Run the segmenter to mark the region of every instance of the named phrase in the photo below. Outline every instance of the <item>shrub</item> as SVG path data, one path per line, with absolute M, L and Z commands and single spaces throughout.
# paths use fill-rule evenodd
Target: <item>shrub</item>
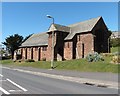
M 32 59 L 29 59 L 24 62 L 36 62 Z
M 120 55 L 116 56 L 118 55 L 116 55 L 112 57 L 112 63 L 116 63 L 116 64 L 120 63 Z
M 111 53 L 101 53 L 102 56 L 109 57 L 111 57 L 115 54 Z
M 3 60 L 11 59 L 11 56 L 4 56 L 6 57 L 2 57 L 2 61 Z
M 120 55 L 120 52 L 114 52 L 113 55 L 117 55 L 116 56 Z
M 101 55 L 96 52 L 92 53 L 89 53 L 86 57 L 87 61 L 90 62 L 91 62 L 104 61 L 104 60 Z
M 110 40 L 110 44 L 113 48 L 114 47 L 120 46 L 120 41 L 119 43 L 120 39 L 120 38 L 115 38 Z
M 117 64 L 119 64 L 120 62 L 120 52 L 117 52 L 113 53 L 113 56 L 111 62 Z

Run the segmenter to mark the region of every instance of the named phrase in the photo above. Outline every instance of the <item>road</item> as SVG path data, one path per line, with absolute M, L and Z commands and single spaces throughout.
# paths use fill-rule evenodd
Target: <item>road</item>
M 2 83 L 2 87 L 0 87 L 0 91 L 4 94 L 118 94 L 118 90 L 117 89 L 107 88 L 99 87 L 88 85 L 68 81 L 57 79 L 41 76 L 39 76 L 23 72 L 21 72 L 14 70 L 2 68 L 2 74 L 0 74 L 0 82 Z

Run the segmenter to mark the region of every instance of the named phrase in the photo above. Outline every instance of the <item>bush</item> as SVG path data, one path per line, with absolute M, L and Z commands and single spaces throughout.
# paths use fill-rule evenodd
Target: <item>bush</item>
M 114 52 L 113 55 L 117 55 L 116 56 L 120 55 L 120 52 Z
M 120 62 L 120 52 L 117 52 L 113 53 L 113 56 L 111 62 L 117 64 L 119 64 Z
M 102 56 L 109 57 L 111 57 L 115 54 L 111 53 L 101 53 Z
M 36 62 L 32 59 L 29 59 L 24 62 Z
M 11 56 L 4 56 L 6 57 L 2 57 L 2 61 L 3 60 L 11 59 Z
M 112 63 L 116 63 L 116 64 L 120 63 L 120 55 L 116 56 L 118 55 L 116 55 L 112 57 Z
M 114 47 L 120 46 L 120 41 L 119 43 L 120 39 L 120 38 L 115 38 L 110 40 L 110 44 L 113 48 Z
M 91 62 L 104 61 L 104 60 L 101 55 L 96 52 L 92 53 L 89 53 L 86 57 L 87 61 L 90 62 Z

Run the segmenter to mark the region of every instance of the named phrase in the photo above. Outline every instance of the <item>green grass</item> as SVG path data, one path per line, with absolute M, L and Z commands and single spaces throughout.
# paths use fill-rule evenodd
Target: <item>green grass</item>
M 23 66 L 28 67 L 43 68 L 50 68 L 50 62 L 46 61 L 42 61 L 30 62 L 24 62 L 26 61 L 18 62 L 19 61 L 14 62 L 13 60 L 2 60 L 0 61 L 2 65 L 6 65 L 17 66 L 22 66 L 25 67 Z
M 118 49 L 120 49 L 120 45 L 119 47 L 112 47 L 111 49 L 111 53 L 118 52 Z
M 13 61 L 11 60 L 0 60 L 0 63 L 6 65 L 13 64 Z
M 60 61 L 54 62 L 55 69 L 64 70 L 72 70 L 86 72 L 107 72 L 118 73 L 118 69 L 119 67 L 120 68 L 120 64 L 119 66 L 118 64 L 113 64 L 109 63 L 111 59 L 110 57 L 108 58 L 109 57 L 105 57 L 105 61 L 92 62 L 88 62 L 84 59 L 71 60 L 65 61 Z M 25 61 L 19 62 L 14 62 L 11 60 L 3 60 L 0 62 L 4 65 L 19 66 L 31 67 L 38 68 L 50 69 L 50 62 L 46 61 L 42 61 L 30 62 L 23 62 Z M 119 73 L 120 71 L 120 69 L 119 69 Z
M 104 61 L 92 62 L 88 62 L 84 59 L 71 60 L 65 61 L 60 61 L 54 62 L 55 69 L 64 70 L 72 70 L 86 72 L 108 72 L 117 73 L 119 72 L 120 74 L 120 65 L 118 64 L 111 64 L 110 62 L 112 57 L 110 56 L 106 57 L 104 57 L 105 60 Z M 23 62 L 25 61 L 19 62 L 14 62 L 11 60 L 1 60 L 1 64 L 5 65 L 16 66 L 21 66 L 30 67 L 39 68 L 50 69 L 50 62 L 48 61 L 44 61 L 28 62 Z M 112 49 L 111 47 L 111 52 L 114 53 L 114 52 L 118 52 L 118 47 L 113 47 Z

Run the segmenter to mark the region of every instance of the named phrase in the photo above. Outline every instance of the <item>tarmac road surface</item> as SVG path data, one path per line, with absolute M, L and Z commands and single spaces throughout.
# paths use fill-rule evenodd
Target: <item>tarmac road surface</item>
M 14 70 L 2 68 L 2 74 L 0 74 L 0 82 L 2 83 L 2 87 L 0 87 L 0 91 L 4 94 L 118 94 L 118 90 L 117 89 L 109 88 L 99 87 L 83 84 L 78 83 L 74 82 L 67 81 L 53 78 L 42 76 L 38 76 L 36 75 L 23 72 L 21 72 Z

